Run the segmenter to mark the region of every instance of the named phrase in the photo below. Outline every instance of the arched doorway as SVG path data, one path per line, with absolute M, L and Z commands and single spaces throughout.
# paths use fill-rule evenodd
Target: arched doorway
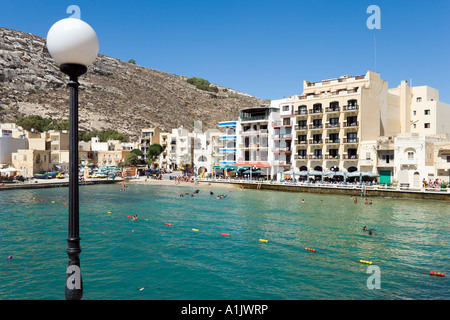
M 353 172 L 357 171 L 357 168 L 353 166 L 352 166 L 348 168 L 348 172 Z
M 298 170 L 303 171 L 307 171 L 307 167 L 306 166 L 302 166 L 298 168 L 300 169 Z

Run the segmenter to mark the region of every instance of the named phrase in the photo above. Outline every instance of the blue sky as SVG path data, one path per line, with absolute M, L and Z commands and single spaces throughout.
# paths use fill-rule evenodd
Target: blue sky
M 89 23 L 97 32 L 100 43 L 100 53 L 123 60 L 135 59 L 139 65 L 181 75 L 205 78 L 214 83 L 226 86 L 266 99 L 277 99 L 303 92 L 303 80 L 314 81 L 338 77 L 342 75 L 361 75 L 374 68 L 374 34 L 376 41 L 376 69 L 392 88 L 398 86 L 401 80 L 412 80 L 413 86 L 426 85 L 439 89 L 441 101 L 450 104 L 450 0 L 417 1 L 413 0 L 329 0 L 290 1 L 248 0 L 199 0 L 95 1 L 91 0 L 79 1 L 50 0 L 42 1 L 0 0 L 0 26 L 31 33 L 44 37 L 54 22 L 69 16 L 66 12 L 68 5 L 78 5 L 81 10 L 81 19 Z M 366 13 L 367 7 L 373 4 L 381 8 L 381 30 L 370 30 L 365 26 L 370 14 Z

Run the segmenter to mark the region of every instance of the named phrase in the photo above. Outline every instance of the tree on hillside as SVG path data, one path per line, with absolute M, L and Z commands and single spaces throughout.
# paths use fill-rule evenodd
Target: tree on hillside
M 51 130 L 69 130 L 69 121 L 58 121 L 52 118 L 45 118 L 41 116 L 37 115 L 31 115 L 27 116 L 23 116 L 16 120 L 16 124 L 21 127 L 25 130 L 29 131 L 33 130 L 39 132 L 43 132 Z

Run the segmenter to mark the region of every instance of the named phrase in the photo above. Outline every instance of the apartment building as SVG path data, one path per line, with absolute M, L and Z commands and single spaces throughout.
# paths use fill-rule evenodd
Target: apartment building
M 242 109 L 240 113 L 239 121 L 237 123 L 237 142 L 238 146 L 236 154 L 237 160 L 233 166 L 240 167 L 249 167 L 260 172 L 261 176 L 270 177 L 272 173 L 271 170 L 273 155 L 272 149 L 274 145 L 272 138 L 274 130 L 272 123 L 274 121 L 280 121 L 280 113 L 278 108 L 273 108 L 270 106 L 263 106 L 261 107 Z
M 237 133 L 236 129 L 237 125 L 237 121 L 224 121 L 219 123 L 219 126 L 223 131 L 219 139 L 222 144 L 219 150 L 219 155 L 221 158 L 219 161 L 219 165 L 230 165 L 235 164 L 237 160 L 236 156 L 237 152 Z
M 143 159 L 147 159 L 147 155 L 150 145 L 155 144 L 161 144 L 161 135 L 164 131 L 160 129 L 156 128 L 146 128 L 141 130 L 141 133 L 139 139 L 139 149 L 142 151 L 143 155 Z

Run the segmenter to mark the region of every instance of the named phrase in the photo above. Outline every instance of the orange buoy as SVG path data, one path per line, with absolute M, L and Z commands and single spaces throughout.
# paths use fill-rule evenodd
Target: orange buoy
M 171 223 L 165 223 L 165 225 L 171 225 Z
M 309 251 L 315 252 L 317 250 L 310 248 L 304 248 Z
M 225 236 L 230 237 L 230 234 L 225 233 L 221 233 L 222 236 Z
M 445 274 L 440 272 L 433 272 L 431 270 L 429 274 L 432 275 L 438 276 L 445 277 Z

